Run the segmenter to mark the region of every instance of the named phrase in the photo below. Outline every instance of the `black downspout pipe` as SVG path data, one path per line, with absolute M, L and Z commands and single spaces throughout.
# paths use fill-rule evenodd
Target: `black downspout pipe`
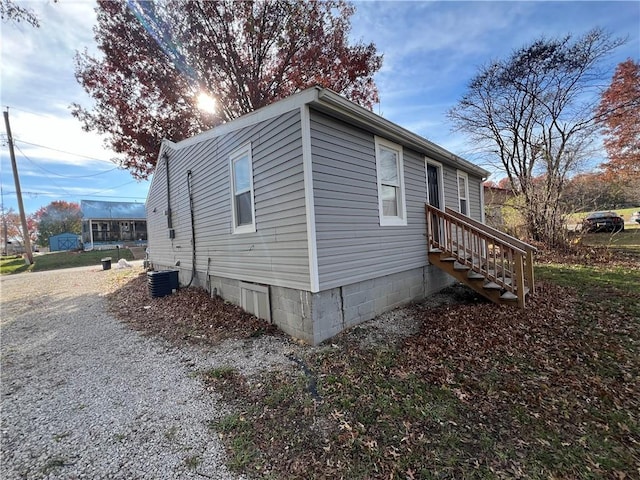
M 165 163 L 166 177 L 167 193 L 167 227 L 172 230 L 172 217 L 170 197 L 170 191 L 169 168 L 169 155 L 164 151 L 163 156 Z
M 186 286 L 188 288 L 192 283 L 195 277 L 196 273 L 196 239 L 195 232 L 194 209 L 194 205 L 192 187 L 191 185 L 192 171 L 188 169 L 187 174 L 187 182 L 189 201 L 190 213 L 192 241 L 192 273 L 191 278 L 189 282 Z

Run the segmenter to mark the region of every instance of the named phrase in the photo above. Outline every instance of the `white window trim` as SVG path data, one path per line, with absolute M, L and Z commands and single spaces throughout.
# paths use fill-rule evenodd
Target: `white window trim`
M 444 187 L 444 168 L 442 163 L 438 162 L 427 157 L 425 157 L 425 184 L 427 187 L 427 203 L 430 204 L 428 182 L 428 177 L 427 166 L 430 165 L 436 167 L 437 171 L 439 188 L 439 196 L 440 210 L 444 211 L 446 206 L 445 202 Z
M 469 181 L 467 173 L 459 170 L 457 170 L 456 183 L 456 192 L 458 199 L 458 211 L 465 215 L 470 216 L 470 212 L 471 208 L 469 198 Z M 460 197 L 459 180 L 460 178 L 464 178 L 465 182 L 465 197 Z M 460 200 L 466 200 L 467 212 L 460 212 Z
M 391 142 L 385 139 L 375 136 L 375 153 L 376 163 L 377 185 L 379 216 L 379 220 L 380 226 L 406 226 L 407 222 L 404 175 L 403 150 L 402 146 Z M 399 192 L 400 201 L 399 203 L 400 215 L 392 217 L 383 215 L 383 207 L 381 191 L 381 181 L 379 161 L 380 157 L 378 153 L 381 146 L 396 151 L 398 155 L 398 164 Z
M 233 234 L 252 233 L 256 231 L 255 222 L 254 184 L 253 183 L 253 161 L 252 156 L 251 145 L 249 142 L 233 152 L 229 157 L 229 167 L 231 199 L 232 220 Z M 235 189 L 234 162 L 245 155 L 248 155 L 249 159 L 249 187 L 251 204 L 252 222 L 251 224 L 243 225 L 238 226 L 235 201 L 236 193 Z
M 481 178 L 481 180 L 479 183 L 480 203 L 481 221 L 482 223 L 486 223 L 485 215 L 485 211 L 484 190 L 484 185 L 483 185 L 486 180 L 485 178 Z

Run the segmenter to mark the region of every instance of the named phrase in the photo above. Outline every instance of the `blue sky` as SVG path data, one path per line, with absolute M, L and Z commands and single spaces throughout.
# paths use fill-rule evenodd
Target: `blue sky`
M 457 103 L 478 67 L 493 59 L 504 58 L 513 50 L 541 36 L 554 37 L 569 34 L 579 35 L 599 26 L 616 36 L 628 37 L 628 41 L 608 59 L 607 67 L 612 73 L 616 65 L 627 58 L 640 59 L 640 0 L 624 2 L 417 2 L 355 2 L 357 10 L 352 20 L 352 38 L 374 43 L 384 56 L 383 67 L 376 77 L 382 103 L 374 110 L 392 121 L 421 135 L 462 156 L 470 157 L 472 148 L 461 135 L 452 131 L 445 113 Z M 73 101 L 89 107 L 91 100 L 74 79 L 73 57 L 77 50 L 95 51 L 92 30 L 95 18 L 93 0 L 20 2 L 36 10 L 42 25 L 38 30 L 26 25 L 1 25 L 1 103 L 3 111 L 9 106 L 12 131 L 17 147 L 16 153 L 26 212 L 30 213 L 55 200 L 78 201 L 82 199 L 145 202 L 149 182 L 137 182 L 128 172 L 115 169 L 109 159 L 115 155 L 105 149 L 99 136 L 81 131 L 79 122 L 70 115 L 70 105 Z M 18 208 L 7 146 L 2 143 L 0 175 L 5 208 Z

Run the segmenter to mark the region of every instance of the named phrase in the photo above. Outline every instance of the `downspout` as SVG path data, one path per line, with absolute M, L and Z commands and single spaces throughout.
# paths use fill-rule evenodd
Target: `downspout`
M 163 155 L 165 162 L 167 198 L 167 223 L 168 223 L 167 227 L 172 230 L 172 217 L 170 197 L 170 191 L 169 168 L 169 156 L 167 152 L 164 152 Z
M 192 239 L 191 237 L 192 247 L 192 272 L 190 282 L 186 285 L 187 289 L 192 283 L 195 277 L 196 273 L 196 240 L 195 233 L 194 210 L 194 206 L 192 189 L 191 185 L 192 171 L 188 169 L 187 174 L 187 182 L 189 201 Z

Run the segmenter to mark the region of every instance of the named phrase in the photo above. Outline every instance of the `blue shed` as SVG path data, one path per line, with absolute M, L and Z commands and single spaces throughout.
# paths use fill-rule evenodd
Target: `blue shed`
M 63 233 L 52 236 L 49 238 L 50 250 L 51 252 L 56 251 L 60 251 L 73 250 L 79 248 L 80 242 L 80 237 L 78 234 L 68 233 Z

